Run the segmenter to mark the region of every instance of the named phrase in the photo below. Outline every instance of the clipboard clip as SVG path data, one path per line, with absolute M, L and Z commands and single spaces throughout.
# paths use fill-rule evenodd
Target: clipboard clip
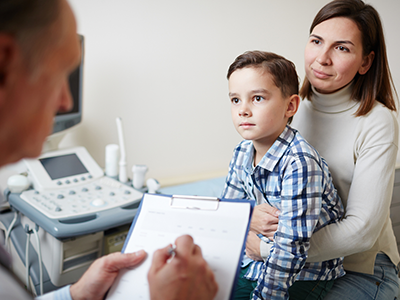
M 200 210 L 214 211 L 218 210 L 219 206 L 219 203 L 220 199 L 216 197 L 207 197 L 193 196 L 177 195 L 173 195 L 170 199 L 170 206 L 173 208 Z M 192 201 L 194 202 L 189 202 Z

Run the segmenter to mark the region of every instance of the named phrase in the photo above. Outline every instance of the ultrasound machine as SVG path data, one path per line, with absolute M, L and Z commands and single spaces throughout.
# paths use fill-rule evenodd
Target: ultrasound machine
M 46 143 L 43 154 L 37 159 L 22 160 L 26 172 L 9 178 L 8 187 L 3 194 L 8 206 L 0 211 L 0 231 L 4 234 L 5 246 L 12 255 L 14 272 L 34 294 L 39 295 L 76 281 L 86 270 L 93 261 L 102 255 L 121 250 L 124 240 L 142 197 L 142 190 L 135 189 L 127 182 L 121 182 L 114 178 L 105 176 L 103 171 L 83 146 L 66 149 L 57 149 L 59 142 L 68 130 L 81 122 L 82 114 L 82 94 L 84 37 L 79 35 L 82 52 L 82 59 L 78 68 L 70 75 L 69 82 L 75 107 L 70 112 L 56 114 L 53 132 Z

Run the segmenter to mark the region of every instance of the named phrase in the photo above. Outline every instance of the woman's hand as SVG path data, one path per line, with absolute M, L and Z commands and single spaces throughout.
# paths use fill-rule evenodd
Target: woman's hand
M 250 230 L 257 234 L 261 234 L 273 241 L 273 237 L 276 231 L 278 226 L 278 222 L 279 210 L 273 207 L 266 203 L 257 205 L 254 209 L 250 226 Z
M 249 231 L 246 242 L 246 254 L 247 256 L 255 261 L 261 261 L 264 259 L 261 257 L 260 250 L 260 244 L 261 240 L 254 232 L 250 231 Z

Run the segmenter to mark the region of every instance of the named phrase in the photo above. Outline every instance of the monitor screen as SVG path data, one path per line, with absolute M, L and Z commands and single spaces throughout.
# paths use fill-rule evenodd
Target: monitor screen
M 54 121 L 53 130 L 53 134 L 63 131 L 72 127 L 76 125 L 81 122 L 82 116 L 82 93 L 83 83 L 84 43 L 84 38 L 82 35 L 78 35 L 80 43 L 81 49 L 81 61 L 78 67 L 73 71 L 69 77 L 69 83 L 71 94 L 73 101 L 73 106 L 71 110 L 67 112 L 60 112 L 55 116 Z
M 75 153 L 72 154 L 64 155 L 39 159 L 39 160 L 45 169 L 52 180 L 73 176 L 85 173 L 88 173 L 88 171 Z

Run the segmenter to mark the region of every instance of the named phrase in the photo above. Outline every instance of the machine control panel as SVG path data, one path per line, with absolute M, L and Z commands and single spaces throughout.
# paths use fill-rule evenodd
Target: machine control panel
M 104 172 L 93 159 L 84 147 L 74 147 L 76 148 L 63 149 L 46 153 L 36 159 L 25 160 L 29 177 L 33 185 L 33 189 L 23 191 L 19 196 L 33 208 L 36 209 L 50 219 L 60 219 L 72 217 L 77 217 L 111 209 L 118 207 L 126 206 L 140 202 L 143 194 L 134 188 L 109 177 L 104 176 Z
M 86 183 L 69 187 L 66 185 L 62 188 L 44 191 L 32 190 L 28 190 L 21 193 L 20 197 L 49 218 L 54 219 L 58 219 L 71 217 L 75 217 L 96 212 L 139 202 L 142 197 L 142 193 L 134 189 L 111 178 L 106 177 L 102 177 Z

